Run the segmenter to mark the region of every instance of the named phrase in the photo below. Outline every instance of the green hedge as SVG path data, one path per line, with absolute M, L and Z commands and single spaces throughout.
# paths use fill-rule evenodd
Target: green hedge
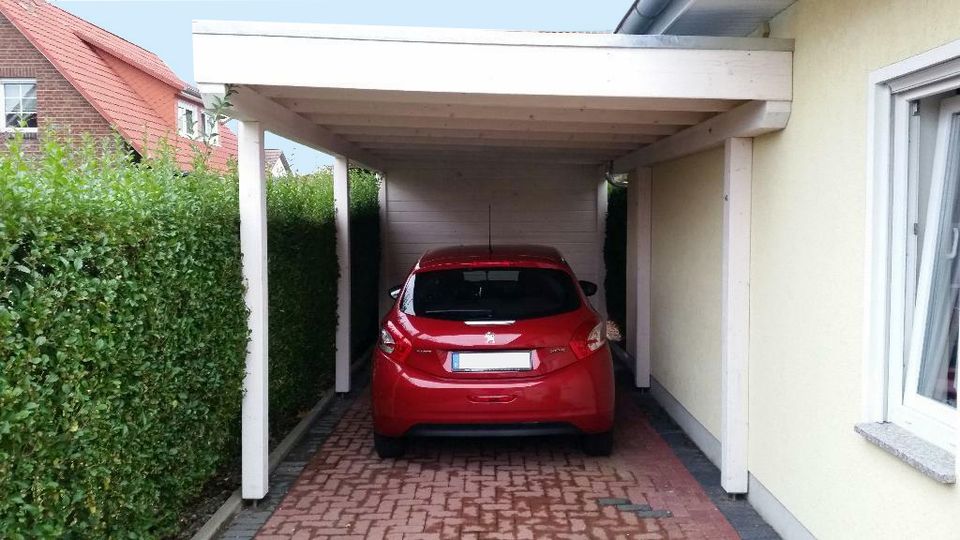
M 0 153 L 0 487 L 0 538 L 60 537 L 160 537 L 174 533 L 178 518 L 214 474 L 238 455 L 238 428 L 247 333 L 239 250 L 236 176 L 221 176 L 202 168 L 184 176 L 166 159 L 133 163 L 119 145 L 73 149 L 47 140 L 39 158 L 24 158 L 16 149 Z M 270 312 L 271 418 L 274 429 L 291 425 L 328 385 L 332 377 L 337 271 L 330 174 L 324 172 L 304 178 L 272 181 L 268 184 Z M 379 256 L 375 176 L 354 170 L 354 317 L 358 324 L 357 343 L 373 339 L 368 320 L 376 320 L 376 279 Z
M 336 304 L 338 266 L 336 254 L 331 172 L 326 169 L 312 175 L 279 177 L 269 181 L 267 194 L 268 212 L 270 375 L 270 411 L 272 432 L 279 434 L 317 401 L 320 394 L 332 384 L 335 348 Z M 378 182 L 373 173 L 352 169 L 350 173 L 351 199 L 352 312 L 354 353 L 358 353 L 376 337 L 379 263 L 379 231 Z
M 626 223 L 627 219 L 626 210 L 627 190 L 623 187 L 618 187 L 608 183 L 608 212 L 606 222 L 606 233 L 604 249 L 604 256 L 606 267 L 606 274 L 604 284 L 605 288 L 608 316 L 622 329 L 626 329 L 626 248 L 627 234 Z
M 166 161 L 145 166 L 130 163 L 123 152 L 98 149 L 89 144 L 77 151 L 48 141 L 39 161 L 22 159 L 15 149 L 0 156 L 0 364 L 0 487 L 0 538 L 154 536 L 169 533 L 182 509 L 234 448 L 247 334 L 241 282 L 235 184 L 203 170 L 184 177 Z

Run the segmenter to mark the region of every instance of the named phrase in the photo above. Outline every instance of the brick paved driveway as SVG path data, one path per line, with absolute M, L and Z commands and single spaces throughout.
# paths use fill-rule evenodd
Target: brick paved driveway
M 604 538 L 644 539 L 671 538 L 704 539 L 737 538 L 737 533 L 629 397 L 618 399 L 615 455 L 608 458 L 585 457 L 573 438 L 497 439 L 426 439 L 413 441 L 404 460 L 380 460 L 373 452 L 368 393 L 357 398 L 256 536 L 261 539 L 354 538 Z

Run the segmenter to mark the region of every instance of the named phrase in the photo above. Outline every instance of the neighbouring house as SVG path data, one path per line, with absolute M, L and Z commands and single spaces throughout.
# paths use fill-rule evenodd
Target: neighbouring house
M 154 54 L 42 0 L 0 0 L 0 103 L 3 107 L 2 139 L 6 139 L 16 132 L 25 134 L 27 151 L 36 148 L 39 135 L 47 130 L 70 135 L 88 134 L 99 138 L 118 133 L 139 155 L 151 155 L 164 143 L 171 148 L 178 164 L 186 170 L 190 168 L 197 151 L 209 152 L 209 164 L 222 170 L 236 153 L 236 137 L 227 127 L 205 111 L 197 91 L 179 78 Z
M 342 297 L 349 290 L 348 167 L 350 160 L 381 172 L 382 290 L 397 282 L 423 249 L 447 244 L 524 241 L 555 245 L 585 279 L 601 279 L 607 172 L 628 174 L 627 335 L 636 384 L 652 394 L 720 470 L 723 489 L 744 495 L 785 538 L 959 538 L 960 490 L 956 480 L 960 415 L 957 410 L 960 177 L 960 8 L 956 0 L 765 0 L 637 0 L 615 34 L 526 32 L 208 21 L 194 22 L 195 70 L 204 99 L 213 100 L 230 89 L 241 136 L 240 184 L 245 193 L 262 198 L 262 133 L 264 129 L 338 156 L 334 170 Z M 266 252 L 257 241 L 267 223 L 261 204 L 241 208 L 252 333 L 245 401 L 243 497 L 258 500 L 267 493 L 266 380 Z M 337 334 L 337 391 L 350 390 L 348 323 Z M 325 70 L 302 70 L 303 57 L 324 58 Z M 349 302 L 339 303 L 339 320 L 349 321 Z
M 292 174 L 292 170 L 282 150 L 278 149 L 264 149 L 264 156 L 265 170 L 271 177 L 277 177 L 286 176 Z

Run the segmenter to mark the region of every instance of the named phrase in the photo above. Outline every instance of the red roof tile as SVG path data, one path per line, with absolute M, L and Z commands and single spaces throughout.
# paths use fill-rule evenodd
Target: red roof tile
M 176 120 L 176 100 L 192 102 L 202 106 L 197 98 L 187 93 L 190 87 L 184 82 L 156 55 L 42 0 L 0 0 L 0 11 L 102 115 L 132 147 L 142 154 L 149 155 L 157 150 L 164 140 L 174 149 L 178 164 L 185 169 L 191 168 L 195 148 L 202 148 L 204 144 L 177 135 Z M 225 126 L 220 126 L 220 146 L 212 147 L 210 164 L 218 169 L 225 169 L 229 159 L 236 154 L 236 136 Z

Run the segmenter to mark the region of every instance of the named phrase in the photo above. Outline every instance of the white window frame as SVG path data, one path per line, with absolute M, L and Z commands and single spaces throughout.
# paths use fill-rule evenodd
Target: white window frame
M 929 441 L 956 454 L 960 435 L 960 411 L 931 410 L 926 403 L 917 404 L 917 398 L 904 391 L 904 381 L 911 381 L 915 375 L 904 371 L 905 345 L 913 325 L 913 305 L 907 305 L 914 292 L 910 277 L 919 264 L 916 238 L 908 234 L 908 225 L 916 222 L 918 202 L 913 196 L 917 173 L 910 170 L 910 157 L 918 148 L 910 142 L 911 102 L 960 88 L 960 40 L 875 71 L 870 75 L 868 90 L 867 228 L 865 297 L 864 398 L 863 420 L 867 422 L 892 422 Z
M 37 109 L 38 127 L 10 127 L 6 126 L 5 91 L 4 84 L 33 84 L 35 89 L 39 87 L 36 79 L 28 78 L 4 78 L 0 80 L 0 113 L 2 113 L 4 119 L 4 123 L 0 128 L 0 132 L 12 133 L 16 132 L 27 133 L 37 133 L 39 125 L 39 100 Z
M 201 113 L 201 109 L 197 104 L 182 100 L 178 100 L 176 106 L 175 116 L 178 135 L 190 139 L 195 140 L 200 138 L 203 130 Z M 190 110 L 194 114 L 193 133 L 188 132 L 181 128 L 180 119 L 181 110 Z

